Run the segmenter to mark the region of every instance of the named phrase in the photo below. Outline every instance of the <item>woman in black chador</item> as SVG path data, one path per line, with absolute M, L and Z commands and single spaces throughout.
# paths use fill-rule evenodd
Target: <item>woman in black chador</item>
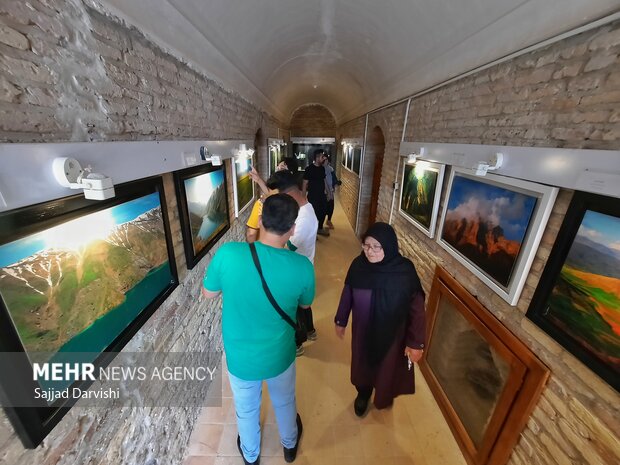
M 399 253 L 396 234 L 393 228 L 385 223 L 376 223 L 364 234 L 362 244 L 363 252 L 354 259 L 347 274 L 335 320 L 337 336 L 343 338 L 351 310 L 353 314 L 351 381 L 358 391 L 354 404 L 355 414 L 362 417 L 365 413 L 374 388 L 374 404 L 379 410 L 390 406 L 397 395 L 414 393 L 414 375 L 411 364 L 420 360 L 425 344 L 425 327 L 424 294 L 413 263 Z

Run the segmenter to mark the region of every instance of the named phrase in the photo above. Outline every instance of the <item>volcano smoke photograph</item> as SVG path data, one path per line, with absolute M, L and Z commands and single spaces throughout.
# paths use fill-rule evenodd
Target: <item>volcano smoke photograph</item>
M 510 282 L 537 203 L 537 198 L 492 184 L 463 176 L 457 173 L 454 177 L 451 188 L 440 238 L 481 270 L 502 287 L 507 288 Z

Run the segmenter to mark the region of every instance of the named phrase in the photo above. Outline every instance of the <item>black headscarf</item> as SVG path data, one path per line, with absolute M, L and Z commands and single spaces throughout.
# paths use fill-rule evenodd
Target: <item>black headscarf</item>
M 411 299 L 414 293 L 421 290 L 421 285 L 413 263 L 399 253 L 396 233 L 392 227 L 386 223 L 378 222 L 371 226 L 362 237 L 364 241 L 368 236 L 376 239 L 381 245 L 385 255 L 382 261 L 377 263 L 370 263 L 363 252 L 353 260 L 344 282 L 353 288 L 362 289 L 372 289 L 371 308 L 370 319 L 366 338 L 368 362 L 373 366 L 380 363 L 393 343 L 399 328 L 405 324 L 409 311 Z

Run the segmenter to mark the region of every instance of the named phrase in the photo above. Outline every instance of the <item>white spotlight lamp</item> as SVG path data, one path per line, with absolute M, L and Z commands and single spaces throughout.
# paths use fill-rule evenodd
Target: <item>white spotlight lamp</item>
M 86 199 L 95 200 L 103 200 L 115 197 L 114 185 L 111 178 L 99 173 L 92 172 L 92 168 L 89 166 L 83 169 L 80 164 L 76 159 L 67 157 L 59 157 L 54 159 L 52 168 L 55 179 L 61 186 L 73 189 L 84 189 L 84 195 Z
M 210 163 L 214 166 L 221 166 L 222 164 L 222 159 L 220 155 L 211 154 L 206 146 L 201 146 L 200 149 L 200 155 L 202 160 Z
M 425 154 L 425 148 L 421 147 L 419 152 L 421 152 L 419 154 L 413 153 L 409 154 L 407 158 L 407 163 L 410 164 L 416 163 L 416 161 L 423 157 Z
M 478 176 L 486 176 L 487 172 L 499 169 L 503 163 L 503 154 L 499 152 L 490 157 L 489 162 L 481 161 L 473 168 L 474 174 Z

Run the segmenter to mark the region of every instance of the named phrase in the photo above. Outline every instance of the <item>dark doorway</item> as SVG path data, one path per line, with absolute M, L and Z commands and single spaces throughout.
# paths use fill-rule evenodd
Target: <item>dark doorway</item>
M 367 150 L 372 154 L 374 154 L 374 167 L 372 177 L 372 186 L 368 220 L 368 226 L 372 225 L 376 220 L 379 193 L 381 181 L 381 177 L 385 148 L 385 141 L 383 133 L 379 127 L 375 127 L 372 131 L 369 138 Z

